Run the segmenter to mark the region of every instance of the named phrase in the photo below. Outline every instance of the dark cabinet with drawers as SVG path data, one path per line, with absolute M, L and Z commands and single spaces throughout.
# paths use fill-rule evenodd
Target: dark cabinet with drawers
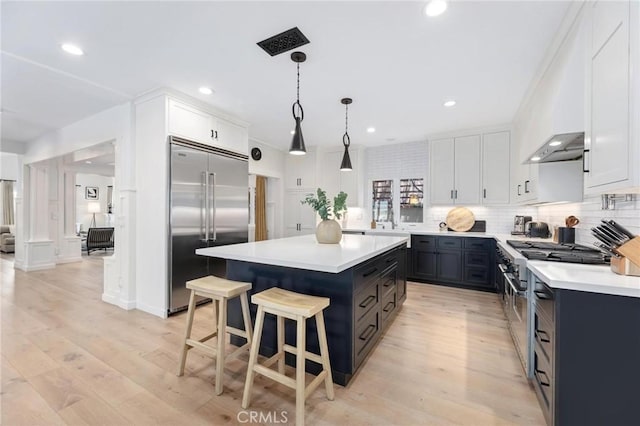
M 355 369 L 359 366 L 372 348 L 387 324 L 388 325 L 402 303 L 406 298 L 406 249 L 402 247 L 385 253 L 354 269 L 354 292 L 353 305 L 355 330 L 354 335 L 354 361 Z
M 640 298 L 551 288 L 532 275 L 534 288 L 533 331 L 533 386 L 548 425 L 625 425 L 638 424 L 640 410 L 637 387 L 640 382 L 640 334 L 637 329 L 640 324 Z
M 477 289 L 494 290 L 495 286 L 493 281 L 495 241 L 491 238 L 442 236 L 426 235 L 412 235 L 411 242 L 411 268 L 408 275 L 411 279 L 430 283 L 443 284 L 466 287 Z

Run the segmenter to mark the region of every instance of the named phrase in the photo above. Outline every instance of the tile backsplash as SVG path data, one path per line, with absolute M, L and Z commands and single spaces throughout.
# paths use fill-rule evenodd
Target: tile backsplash
M 538 218 L 543 221 L 548 222 L 550 226 L 564 226 L 565 217 L 573 215 L 579 218 L 580 222 L 576 228 L 576 243 L 590 245 L 597 240 L 591 234 L 590 229 L 599 224 L 601 219 L 612 219 L 624 226 L 636 235 L 640 235 L 640 201 L 638 201 L 638 194 L 635 201 L 617 201 L 614 210 L 601 210 L 601 196 L 586 197 L 582 203 L 576 203 L 557 205 L 542 206 L 538 207 Z

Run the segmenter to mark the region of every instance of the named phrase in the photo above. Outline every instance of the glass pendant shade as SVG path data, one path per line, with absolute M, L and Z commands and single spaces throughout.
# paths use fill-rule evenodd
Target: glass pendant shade
M 306 149 L 302 132 L 301 127 L 301 118 L 296 116 L 295 120 L 296 122 L 295 129 L 290 148 L 289 153 L 293 155 L 302 155 L 306 154 Z
M 340 168 L 341 171 L 352 171 L 352 166 L 349 153 L 348 151 L 348 147 L 345 147 L 345 149 L 342 160 Z

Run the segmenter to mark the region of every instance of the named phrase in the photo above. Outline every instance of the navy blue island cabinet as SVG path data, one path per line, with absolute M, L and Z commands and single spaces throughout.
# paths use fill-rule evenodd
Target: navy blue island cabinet
M 330 358 L 334 383 L 346 385 L 375 345 L 387 326 L 391 323 L 406 297 L 406 245 L 403 244 L 352 267 L 337 273 L 324 272 L 227 259 L 227 279 L 253 283 L 251 295 L 272 287 L 277 287 L 310 295 L 330 298 L 330 305 L 324 312 Z M 266 314 L 260 349 L 260 355 L 270 356 L 276 353 L 277 346 L 275 317 Z M 228 325 L 243 329 L 239 299 L 229 301 L 228 312 Z M 319 353 L 315 321 L 309 320 L 307 324 L 307 350 Z M 296 333 L 294 322 L 285 321 L 285 342 L 295 345 Z M 320 370 L 320 366 L 307 360 L 306 370 L 316 375 Z M 232 336 L 231 343 L 238 346 L 244 343 L 245 339 Z M 295 366 L 295 356 L 287 353 L 286 363 Z M 257 307 L 250 303 L 251 316 L 254 323 Z

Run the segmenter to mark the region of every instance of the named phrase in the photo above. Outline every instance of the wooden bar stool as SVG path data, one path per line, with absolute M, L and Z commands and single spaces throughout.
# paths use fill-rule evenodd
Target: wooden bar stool
M 323 311 L 330 303 L 329 298 L 305 295 L 274 287 L 254 295 L 251 299 L 253 303 L 258 305 L 255 331 L 250 351 L 249 362 L 243 397 L 242 406 L 245 410 L 249 406 L 254 377 L 254 372 L 261 374 L 296 390 L 296 425 L 300 426 L 304 424 L 304 407 L 306 397 L 324 380 L 328 400 L 334 400 L 334 394 L 331 370 L 328 351 Z M 258 364 L 257 361 L 265 313 L 276 315 L 278 352 L 262 364 Z M 306 351 L 306 319 L 315 316 L 320 350 L 320 355 Z M 284 318 L 288 318 L 297 322 L 297 332 L 296 347 L 284 343 Z M 307 359 L 322 365 L 323 369 L 307 387 L 305 380 L 305 359 Z M 285 351 L 296 355 L 296 380 L 285 375 Z M 278 371 L 268 368 L 276 362 L 278 363 Z
M 252 340 L 252 327 L 250 318 L 247 291 L 252 288 L 252 283 L 237 282 L 213 276 L 209 276 L 186 282 L 186 287 L 191 290 L 187 316 L 184 343 L 181 350 L 180 361 L 177 376 L 183 376 L 187 353 L 192 348 L 198 349 L 214 357 L 216 361 L 216 381 L 215 386 L 216 394 L 220 395 L 223 391 L 223 379 L 225 359 L 231 359 L 249 348 Z M 214 332 L 198 340 L 191 339 L 191 333 L 195 309 L 195 295 L 213 299 L 214 323 Z M 240 296 L 245 331 L 227 325 L 227 300 Z M 248 342 L 228 355 L 225 354 L 225 342 L 227 333 L 246 338 Z M 217 347 L 203 343 L 217 336 Z

